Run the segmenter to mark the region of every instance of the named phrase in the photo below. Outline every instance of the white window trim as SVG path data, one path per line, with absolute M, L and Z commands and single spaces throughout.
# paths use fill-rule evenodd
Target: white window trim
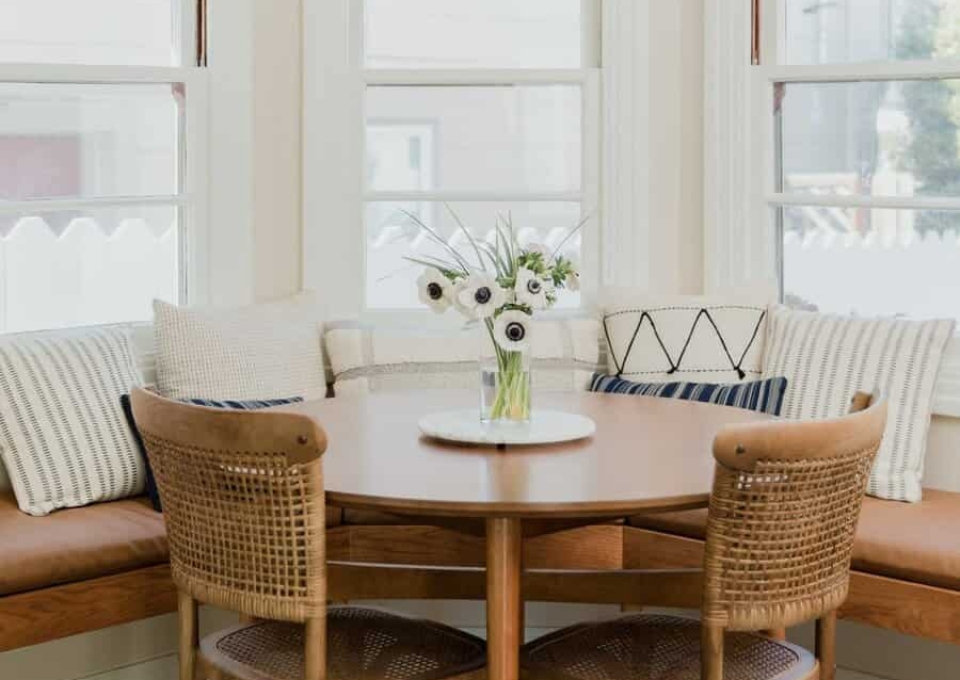
M 750 66 L 752 0 L 708 0 L 705 7 L 705 94 L 704 241 L 706 286 L 711 292 L 752 282 L 768 281 L 778 276 L 778 247 L 774 230 L 773 210 L 778 206 L 798 204 L 833 207 L 850 207 L 959 209 L 960 199 L 933 197 L 833 197 L 786 194 L 774 191 L 773 115 L 774 84 L 780 82 L 845 82 L 861 80 L 913 79 L 960 77 L 960 61 L 873 63 L 814 66 L 779 66 L 782 45 L 781 0 L 762 0 L 763 27 L 762 52 L 766 66 Z M 951 342 L 942 361 L 934 403 L 934 414 L 960 418 L 960 335 Z
M 182 66 L 112 66 L 69 64 L 0 63 L 0 83 L 118 84 L 184 84 L 186 105 L 183 125 L 182 180 L 178 192 L 165 195 L 128 196 L 0 201 L 0 213 L 7 214 L 35 211 L 78 210 L 103 207 L 142 206 L 171 206 L 181 210 L 178 225 L 180 239 L 179 290 L 180 303 L 202 304 L 209 299 L 210 284 L 209 183 L 209 81 L 206 69 L 195 67 L 195 43 L 196 19 L 195 0 L 180 0 L 174 7 L 180 24 L 178 51 Z
M 583 269 L 597 275 L 583 281 L 581 308 L 594 300 L 599 281 L 602 232 L 600 178 L 601 121 L 600 117 L 601 79 L 599 67 L 587 66 L 577 69 L 362 69 L 359 60 L 362 53 L 362 2 L 307 3 L 304 8 L 304 105 L 303 158 L 304 198 L 303 273 L 305 287 L 317 290 L 325 301 L 325 319 L 361 317 L 364 321 L 446 326 L 459 322 L 454 315 L 437 316 L 426 310 L 382 310 L 366 306 L 363 207 L 366 202 L 387 200 L 511 202 L 580 202 L 583 216 L 592 218 L 583 233 Z M 362 161 L 364 142 L 363 93 L 368 85 L 540 85 L 544 84 L 575 84 L 583 87 L 581 116 L 583 135 L 581 186 L 577 191 L 464 191 L 388 192 L 364 190 Z M 599 62 L 599 1 L 584 0 L 584 64 Z M 558 310 L 550 315 L 567 316 L 574 311 Z

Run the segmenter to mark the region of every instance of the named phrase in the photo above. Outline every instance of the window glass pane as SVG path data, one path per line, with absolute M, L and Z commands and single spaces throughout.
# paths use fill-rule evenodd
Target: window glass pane
M 19 199 L 131 195 L 170 195 L 178 192 L 179 156 L 178 141 L 182 87 L 169 85 L 124 85 L 120 86 L 4 83 L 0 88 L 0 199 Z
M 366 0 L 365 25 L 365 65 L 369 68 L 579 68 L 581 64 L 581 0 Z
M 787 64 L 818 64 L 871 61 L 955 58 L 960 55 L 960 0 L 785 0 Z
M 178 211 L 174 206 L 140 208 L 132 207 L 91 211 L 65 211 L 35 215 L 0 215 L 0 331 L 19 331 L 151 319 L 151 301 L 156 298 L 178 302 Z
M 444 256 L 444 248 L 421 231 L 402 211 L 409 212 L 435 231 L 473 264 L 475 260 L 470 243 L 444 205 L 432 202 L 412 202 L 402 203 L 372 202 L 366 205 L 367 262 L 367 306 L 373 308 L 421 308 L 416 282 L 424 266 L 406 261 L 403 257 Z M 495 242 L 495 222 L 498 216 L 511 216 L 521 244 L 540 243 L 553 251 L 582 219 L 580 203 L 533 202 L 512 204 L 474 203 L 454 203 L 449 206 L 475 238 Z M 582 230 L 562 244 L 562 254 L 580 262 Z M 565 292 L 560 297 L 557 307 L 579 307 L 579 293 Z
M 4 62 L 174 66 L 178 64 L 174 26 L 175 8 L 181 0 L 3 0 L 0 4 L 0 61 Z
M 903 316 L 917 318 L 960 317 L 960 212 L 944 212 L 874 209 L 840 209 L 817 207 L 784 208 L 783 275 L 785 302 L 795 306 L 812 306 L 824 312 L 870 316 Z
M 579 86 L 423 87 L 372 87 L 367 89 L 367 185 L 372 190 L 393 191 L 429 189 L 579 191 L 581 183 L 581 98 Z
M 932 195 L 960 195 L 960 145 L 958 141 L 960 115 L 960 80 L 913 80 L 909 81 L 837 83 L 786 83 L 782 105 L 782 163 L 784 191 L 819 194 L 895 196 Z

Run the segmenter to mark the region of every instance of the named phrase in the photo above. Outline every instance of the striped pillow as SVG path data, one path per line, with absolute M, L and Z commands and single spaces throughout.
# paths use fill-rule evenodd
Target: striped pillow
M 7 470 L 21 511 L 40 517 L 56 509 L 117 499 L 142 493 L 145 469 L 131 432 L 125 427 L 119 397 L 142 384 L 128 327 L 100 327 L 94 328 L 0 336 L 0 453 Z
M 735 384 L 720 384 L 685 382 L 655 383 L 639 383 L 628 381 L 618 377 L 598 373 L 594 375 L 589 390 L 595 392 L 627 394 L 677 399 L 737 407 L 776 416 L 780 414 L 787 383 L 786 378 L 778 377 Z
M 921 481 L 935 385 L 943 352 L 954 331 L 955 320 L 912 321 L 892 318 L 861 318 L 823 314 L 778 307 L 772 311 L 769 323 L 764 375 L 782 375 L 788 377 L 789 385 L 784 398 L 783 416 L 796 419 L 837 417 L 846 412 L 854 392 L 878 390 L 888 401 L 888 419 L 887 428 L 868 484 L 868 493 L 884 499 L 916 502 L 922 499 Z
M 145 490 L 155 510 L 161 513 L 162 505 L 154 476 L 138 429 L 135 420 L 129 395 L 125 394 L 121 398 L 121 406 L 129 427 L 136 440 L 138 449 L 146 468 L 146 477 Z M 278 399 L 237 401 L 233 400 L 222 401 L 205 399 L 181 399 L 180 402 L 204 407 L 238 410 L 255 410 L 305 401 L 300 397 L 291 397 Z

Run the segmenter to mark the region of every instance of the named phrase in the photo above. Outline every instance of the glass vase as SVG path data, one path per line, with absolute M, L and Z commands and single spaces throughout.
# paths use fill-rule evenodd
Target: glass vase
M 493 342 L 493 355 L 481 355 L 479 367 L 480 373 L 480 417 L 482 422 L 513 423 L 525 423 L 529 421 L 531 412 L 531 376 L 529 352 L 506 351 Z M 481 323 L 482 332 L 487 335 L 489 330 Z M 487 341 L 492 339 L 486 336 Z

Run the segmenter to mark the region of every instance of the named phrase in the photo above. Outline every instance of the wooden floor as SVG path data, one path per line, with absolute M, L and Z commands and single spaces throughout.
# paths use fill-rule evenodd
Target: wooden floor
M 134 666 L 130 666 L 98 675 L 88 676 L 82 680 L 176 680 L 177 674 L 177 659 L 173 656 L 167 656 Z M 871 675 L 865 675 L 852 671 L 842 670 L 837 673 L 837 680 L 884 680 Z
M 177 665 L 175 656 L 171 655 L 140 664 L 85 678 L 82 680 L 177 680 Z M 837 675 L 837 680 L 884 680 L 874 676 L 870 676 L 847 670 L 840 670 Z

